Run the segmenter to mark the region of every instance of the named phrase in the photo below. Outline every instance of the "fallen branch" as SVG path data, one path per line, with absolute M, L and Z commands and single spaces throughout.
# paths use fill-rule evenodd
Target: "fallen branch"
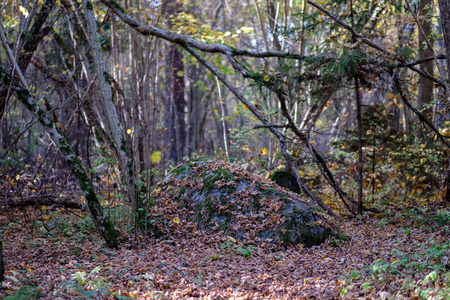
M 46 197 L 50 196 L 52 195 L 37 195 L 35 196 L 18 197 L 16 198 L 10 199 L 0 202 L 2 206 L 3 205 L 10 207 L 16 207 L 39 206 L 48 206 L 51 208 L 57 207 L 61 207 L 73 209 L 83 209 L 82 205 L 74 201 L 67 199 L 56 201 Z

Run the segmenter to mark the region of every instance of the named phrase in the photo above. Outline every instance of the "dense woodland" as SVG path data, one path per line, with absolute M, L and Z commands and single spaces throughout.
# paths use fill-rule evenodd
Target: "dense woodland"
M 126 0 L 3 0 L 0 4 L 0 233 L 1 297 L 9 295 L 11 299 L 177 299 L 181 298 L 234 299 L 340 299 L 450 299 L 450 58 L 450 3 L 446 0 L 340 0 L 156 1 Z M 314 207 L 323 220 L 341 232 L 340 238 L 330 237 L 322 245 L 260 242 L 218 232 L 209 232 L 189 221 L 190 212 L 172 201 L 173 191 L 187 187 L 202 189 L 207 180 L 167 180 L 176 166 L 188 162 L 208 162 L 209 173 L 216 173 L 218 166 L 226 167 L 259 183 L 263 194 L 275 172 L 284 171 L 304 202 Z M 213 181 L 217 186 L 239 186 L 221 177 Z M 268 214 L 273 206 L 269 200 L 260 209 Z M 281 224 L 274 209 L 269 220 Z

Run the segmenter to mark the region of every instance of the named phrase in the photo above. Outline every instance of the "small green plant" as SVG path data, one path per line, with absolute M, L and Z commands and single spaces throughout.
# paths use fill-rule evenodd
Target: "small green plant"
M 26 285 L 21 287 L 20 287 L 14 294 L 3 299 L 8 300 L 30 300 L 39 299 L 42 295 L 42 293 L 37 287 L 33 286 Z
M 245 257 L 251 257 L 252 253 L 258 248 L 252 245 L 245 246 L 239 243 L 239 244 L 234 243 L 231 241 L 227 241 L 223 243 L 222 242 L 221 248 L 226 249 L 226 253 L 228 254 L 232 254 L 231 249 L 236 254 Z M 220 256 L 216 258 L 218 259 Z M 215 260 L 217 259 L 212 259 Z
M 366 295 L 367 290 L 371 288 L 372 287 L 370 282 L 364 282 L 361 286 L 361 288 L 364 294 Z
M 358 282 L 362 282 L 359 286 L 362 293 L 366 294 L 373 288 L 380 288 L 388 284 L 394 280 L 398 280 L 398 276 L 405 278 L 401 283 L 403 296 L 411 297 L 412 294 L 417 298 L 427 299 L 431 293 L 438 299 L 450 300 L 450 272 L 447 271 L 448 260 L 447 259 L 450 248 L 450 241 L 434 244 L 424 249 L 415 251 L 411 253 L 400 251 L 394 248 L 391 252 L 392 260 L 388 261 L 378 259 L 372 264 L 364 268 L 360 271 L 356 270 L 351 270 L 346 281 L 347 285 L 341 292 L 341 297 L 354 288 L 358 287 Z M 411 274 L 419 274 L 423 272 L 427 272 L 425 276 L 421 278 L 414 278 Z M 406 235 L 411 233 L 405 230 Z
M 204 277 L 202 273 L 203 272 L 199 272 L 199 274 L 197 278 L 193 280 L 193 282 L 198 283 L 201 288 L 203 285 L 203 281 Z
M 344 295 L 350 291 L 350 290 L 354 288 L 353 286 L 348 286 L 346 287 L 345 287 L 341 290 L 340 295 L 340 297 L 344 297 Z
M 96 266 L 89 274 L 83 271 L 77 272 L 72 275 L 72 282 L 66 282 L 66 285 L 69 285 L 72 289 L 77 291 L 81 294 L 86 297 L 93 297 L 99 293 L 105 295 L 109 293 L 104 289 L 108 287 L 108 281 L 103 277 L 99 276 L 95 277 L 94 275 L 100 272 L 101 268 Z
M 255 246 L 251 245 L 247 246 L 247 247 L 240 245 L 235 249 L 235 253 L 244 257 L 251 257 L 252 253 L 255 249 L 258 249 Z

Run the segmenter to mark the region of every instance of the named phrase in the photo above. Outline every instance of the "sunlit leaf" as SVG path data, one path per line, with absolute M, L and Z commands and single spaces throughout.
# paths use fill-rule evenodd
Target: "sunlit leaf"
M 236 239 L 232 238 L 234 237 L 228 236 L 227 235 L 228 240 L 229 240 L 234 243 L 236 243 Z
M 156 163 L 158 163 L 161 159 L 162 155 L 161 151 L 156 151 L 151 154 L 151 162 Z
M 23 6 L 19 6 L 19 11 L 23 14 L 25 18 L 28 18 L 29 14 L 28 10 L 24 7 Z
M 267 148 L 264 147 L 260 149 L 260 153 L 265 156 L 269 155 L 268 154 L 268 152 Z

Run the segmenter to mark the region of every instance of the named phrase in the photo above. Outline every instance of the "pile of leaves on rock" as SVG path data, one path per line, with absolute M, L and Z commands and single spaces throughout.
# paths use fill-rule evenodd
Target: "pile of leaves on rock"
M 247 244 L 264 244 L 268 243 L 292 246 L 300 244 L 308 247 L 321 244 L 330 236 L 346 238 L 332 221 L 309 201 L 302 198 L 297 194 L 279 186 L 270 180 L 266 180 L 237 166 L 222 162 L 207 162 L 195 160 L 186 162 L 173 170 L 167 177 L 152 193 L 152 207 L 150 212 L 147 226 L 155 236 L 160 237 L 166 235 L 180 234 L 184 236 L 190 236 L 200 230 L 216 233 L 222 233 L 232 239 L 236 239 Z

